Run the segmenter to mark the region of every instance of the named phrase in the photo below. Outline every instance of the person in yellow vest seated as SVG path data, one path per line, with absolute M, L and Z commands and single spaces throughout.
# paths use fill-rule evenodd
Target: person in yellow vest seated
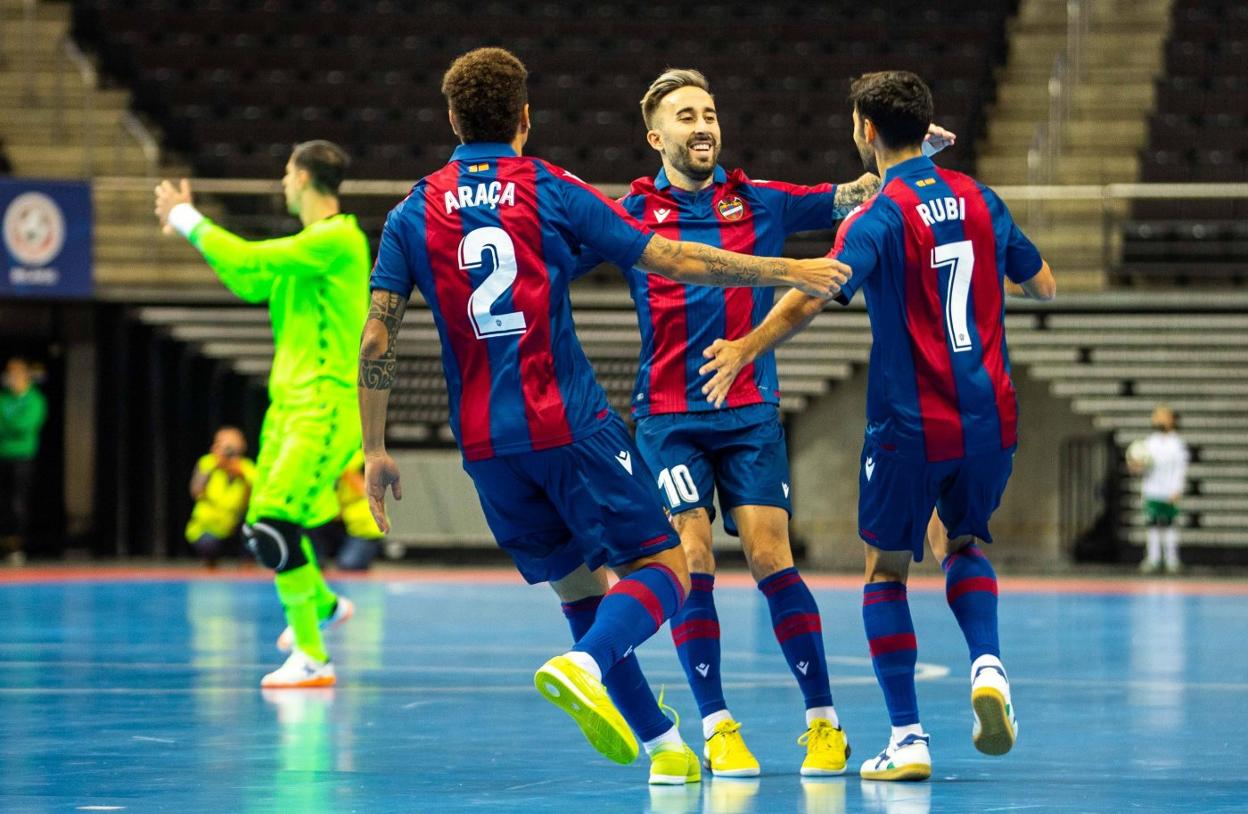
M 210 452 L 198 459 L 191 479 L 190 492 L 195 504 L 186 529 L 186 539 L 210 567 L 214 567 L 225 543 L 235 535 L 247 509 L 256 472 L 255 462 L 245 457 L 247 446 L 245 438 L 240 430 L 231 426 L 224 426 L 217 430 Z
M 367 570 L 384 542 L 384 534 L 377 525 L 370 512 L 365 492 L 364 469 L 365 460 L 362 448 L 353 455 L 337 484 L 337 493 L 341 511 L 341 518 L 345 528 L 345 538 L 336 558 L 338 568 L 342 570 L 355 571 Z

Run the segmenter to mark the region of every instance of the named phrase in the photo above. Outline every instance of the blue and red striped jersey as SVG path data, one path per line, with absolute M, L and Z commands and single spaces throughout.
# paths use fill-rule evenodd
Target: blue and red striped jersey
M 574 331 L 568 292 L 583 245 L 626 268 L 636 263 L 653 234 L 614 202 L 561 168 L 535 158 L 518 156 L 507 144 L 477 143 L 458 146 L 446 167 L 422 179 L 387 218 L 370 286 L 407 296 L 417 287 L 430 307 L 440 336 L 450 404 L 451 427 L 466 459 L 476 460 L 561 446 L 590 435 L 607 420 L 611 410 Z
M 765 318 L 773 303 L 773 288 L 726 288 L 682 284 L 623 265 L 637 313 L 642 342 L 638 372 L 632 398 L 633 416 L 715 410 L 700 391 L 710 377 L 697 374 L 705 360 L 701 354 L 716 338 L 737 339 L 747 334 Z M 654 178 L 638 178 L 620 203 L 634 218 L 668 239 L 696 242 L 755 256 L 781 256 L 786 237 L 796 232 L 831 228 L 840 215 L 834 205 L 835 185 L 802 186 L 749 179 L 741 169 L 730 173 L 717 166 L 710 187 L 694 193 L 672 186 L 663 170 Z M 737 407 L 760 403 L 779 403 L 780 391 L 774 354 L 769 351 L 740 373 L 727 396 L 726 406 Z M 592 267 L 598 260 L 587 252 L 583 265 Z
M 867 436 L 881 445 L 934 463 L 1012 447 L 1017 443 L 1017 405 L 1005 337 L 1003 276 L 1019 284 L 1033 277 L 1043 267 L 1039 252 L 1014 222 L 1006 206 L 993 191 L 964 174 L 938 168 L 926 157 L 914 157 L 887 170 L 881 192 L 845 220 L 831 254 L 851 266 L 853 275 L 836 299 L 846 305 L 858 289 L 863 289 L 874 338 L 868 375 Z

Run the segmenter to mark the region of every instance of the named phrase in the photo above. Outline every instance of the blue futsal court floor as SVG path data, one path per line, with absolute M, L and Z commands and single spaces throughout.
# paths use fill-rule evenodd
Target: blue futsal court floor
M 281 662 L 272 643 L 283 624 L 273 587 L 254 571 L 211 575 L 190 570 L 29 570 L 0 575 L 0 812 L 255 812 L 767 812 L 926 814 L 930 812 L 1248 812 L 1244 746 L 1248 723 L 1248 586 L 1241 582 L 1002 580 L 1002 642 L 1022 730 L 1015 751 L 1002 758 L 983 757 L 972 748 L 966 649 L 936 580 L 920 581 L 910 590 L 921 659 L 919 705 L 932 740 L 933 780 L 922 784 L 869 783 L 854 776 L 811 782 L 800 781 L 802 700 L 778 652 L 762 597 L 745 578 L 723 578 L 715 590 L 724 634 L 726 696 L 764 770 L 759 782 L 708 779 L 687 789 L 646 787 L 647 760 L 620 768 L 593 753 L 570 721 L 535 694 L 531 674 L 548 656 L 566 649 L 569 638 L 553 594 L 503 571 L 393 571 L 336 584 L 357 603 L 357 617 L 329 637 L 340 681 L 334 690 L 260 692 L 258 678 Z M 884 747 L 889 723 L 866 655 L 858 585 L 852 578 L 811 578 L 822 612 L 836 704 L 855 751 L 850 767 Z M 696 712 L 665 629 L 638 652 L 646 671 L 682 715 L 685 738 L 699 738 Z

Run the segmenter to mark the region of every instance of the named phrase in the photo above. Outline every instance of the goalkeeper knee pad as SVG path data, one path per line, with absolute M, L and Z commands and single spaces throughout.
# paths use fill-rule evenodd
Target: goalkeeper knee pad
M 299 525 L 286 521 L 267 519 L 263 519 L 243 528 L 247 546 L 260 564 L 279 573 L 293 570 L 307 564 L 307 559 L 301 544 L 302 531 Z

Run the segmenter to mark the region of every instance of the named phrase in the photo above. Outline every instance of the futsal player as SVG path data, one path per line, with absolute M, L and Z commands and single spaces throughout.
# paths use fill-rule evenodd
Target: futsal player
M 774 300 L 770 289 L 706 287 L 652 275 L 639 268 L 625 269 L 637 315 L 643 343 L 632 403 L 638 448 L 651 469 L 691 567 L 691 588 L 687 601 L 671 620 L 671 634 L 702 718 L 704 759 L 715 776 L 758 776 L 760 768 L 725 700 L 721 677 L 720 625 L 713 597 L 715 567 L 711 540 L 717 490 L 727 532 L 739 536 L 752 574 L 769 607 L 774 634 L 805 701 L 805 732 L 797 741 L 807 747 L 800 773 L 809 776 L 842 774 L 850 750 L 832 700 L 818 606 L 794 564 L 789 538 L 790 480 L 784 433 L 779 414 L 780 389 L 774 353 L 760 354 L 734 383 L 721 410 L 703 399 L 702 351 L 717 337 L 740 339 L 765 317 Z M 717 163 L 723 139 L 714 97 L 704 75 L 693 69 L 669 69 L 653 81 L 640 103 L 649 145 L 660 155 L 662 167 L 655 177 L 637 179 L 621 204 L 631 215 L 660 235 L 765 257 L 779 257 L 789 234 L 828 228 L 878 191 L 880 178 L 869 173 L 850 183 L 807 186 L 749 179 L 741 169 L 727 171 Z M 953 134 L 933 127 L 932 152 L 953 142 Z M 591 269 L 601 258 L 587 251 L 581 269 Z
M 632 652 L 678 610 L 690 586 L 685 556 L 657 498 L 652 477 L 619 417 L 612 412 L 574 333 L 568 290 L 583 244 L 625 268 L 637 265 L 674 278 L 718 285 L 796 285 L 819 296 L 830 296 L 848 277 L 844 265 L 745 256 L 656 236 L 608 199 L 563 169 L 521 154 L 530 130 L 525 66 L 505 49 L 489 48 L 468 52 L 453 63 L 442 81 L 452 128 L 461 142 L 446 167 L 421 180 L 387 219 L 372 280 L 372 304 L 361 347 L 359 379 L 366 459 L 366 482 L 373 514 L 386 531 L 383 501 L 387 486 L 399 497 L 399 473 L 384 444 L 385 411 L 396 368 L 395 344 L 409 295 L 417 287 L 430 305 L 439 331 L 450 402 L 451 424 L 492 532 L 528 582 L 550 582 L 561 599 L 576 642 L 573 649 L 546 662 L 534 677 L 540 693 L 573 717 L 596 750 L 621 763 L 631 762 L 639 752 L 630 723 L 652 758 L 651 783 L 685 783 L 701 779 L 698 759 L 659 711 Z M 622 579 L 607 592 L 604 565 L 613 568 Z
M 349 161 L 346 152 L 326 140 L 297 144 L 287 162 L 282 182 L 287 210 L 300 219 L 304 229 L 292 236 L 264 241 L 246 241 L 205 218 L 193 205 L 189 183 L 164 181 L 156 189 L 156 214 L 163 225 L 183 236 L 200 251 L 226 287 L 247 302 L 267 302 L 276 346 L 269 381 L 270 404 L 262 425 L 256 479 L 243 532 L 249 548 L 263 566 L 272 569 L 288 625 L 278 639 L 278 647 L 291 653 L 282 666 L 261 679 L 265 688 L 331 686 L 337 679 L 320 629 L 343 622 L 353 614 L 353 604 L 328 588 L 308 538 L 321 534 L 339 513 L 334 484 L 360 443 L 356 387 L 356 348 L 368 308 L 369 246 L 354 216 L 341 212 L 337 193 Z
M 930 91 L 918 76 L 903 71 L 864 74 L 852 84 L 854 139 L 866 168 L 883 174 L 882 192 L 845 220 L 831 254 L 854 268 L 854 276 L 835 298 L 844 305 L 863 288 L 874 339 L 869 368 L 867 425 L 861 463 L 858 523 L 866 554 L 863 616 L 873 664 L 890 716 L 893 731 L 886 747 L 859 768 L 863 779 L 916 781 L 931 776 L 929 737 L 920 723 L 914 677 L 917 648 L 905 589 L 910 561 L 923 559 L 925 532 L 934 507 L 943 528 L 929 536 L 946 575 L 946 597 L 970 649 L 974 746 L 987 754 L 1005 754 L 1016 740 L 1017 725 L 999 645 L 996 576 L 980 545 L 992 541 L 987 524 L 1005 489 L 1017 443 L 1017 407 L 1006 347 L 1003 310 L 1004 278 L 1018 284 L 1026 296 L 1047 301 L 1057 294 L 1053 274 L 994 192 L 966 175 L 938 168 L 920 150 L 934 108 Z M 709 350 L 707 399 L 720 404 L 749 359 L 794 335 L 823 308 L 821 298 L 792 293 L 784 296 L 760 326 L 742 340 L 715 343 Z

